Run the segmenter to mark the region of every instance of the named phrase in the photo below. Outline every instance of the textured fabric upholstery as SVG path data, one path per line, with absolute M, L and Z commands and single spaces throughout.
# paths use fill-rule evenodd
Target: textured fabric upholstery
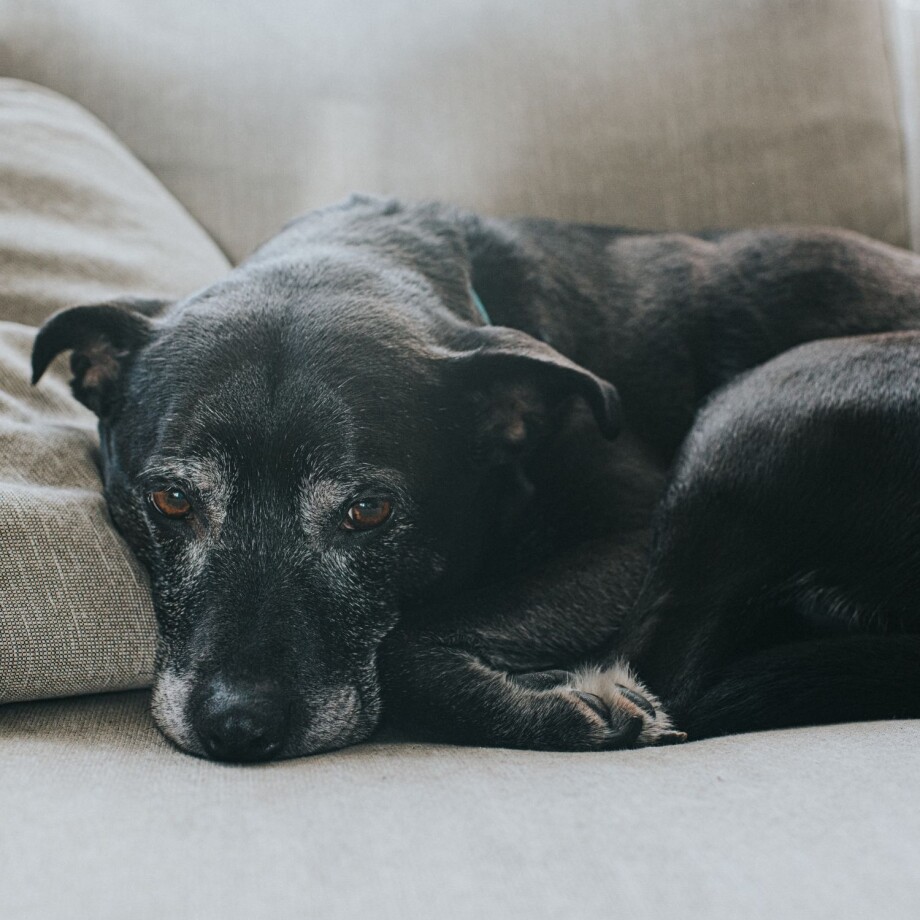
M 38 325 L 58 308 L 129 294 L 154 297 L 184 295 L 222 275 L 229 265 L 205 232 L 192 220 L 184 209 L 108 130 L 81 107 L 49 90 L 12 79 L 0 79 L 0 320 Z
M 16 81 L 0 80 L 0 702 L 142 686 L 150 680 L 153 643 L 152 611 L 145 576 L 108 520 L 95 461 L 95 418 L 71 399 L 63 360 L 35 389 L 30 386 L 29 356 L 35 329 L 8 320 L 38 323 L 57 308 L 131 293 L 175 297 L 218 277 L 228 266 L 220 252 L 181 207 L 111 134 L 76 104 L 46 90 Z
M 0 915 L 11 920 L 163 920 L 274 920 L 280 918 L 411 920 L 552 920 L 598 918 L 717 920 L 916 920 L 920 903 L 920 814 L 913 799 L 920 762 L 920 723 L 878 723 L 760 734 L 661 749 L 572 755 L 376 742 L 336 753 L 261 767 L 231 767 L 196 760 L 168 749 L 146 716 L 144 693 L 5 707 L 0 718 Z
M 0 73 L 45 84 L 86 105 L 120 136 L 235 258 L 241 256 L 290 216 L 355 190 L 444 198 L 491 213 L 515 213 L 658 228 L 688 229 L 784 222 L 840 224 L 900 245 L 908 241 L 904 164 L 882 0 L 456 0 L 271 0 L 27 0 L 0 0 Z

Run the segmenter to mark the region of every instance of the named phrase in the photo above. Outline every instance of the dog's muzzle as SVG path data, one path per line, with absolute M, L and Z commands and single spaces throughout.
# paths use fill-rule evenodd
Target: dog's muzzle
M 364 693 L 351 683 L 323 687 L 320 691 L 297 693 L 282 689 L 273 682 L 220 675 L 202 678 L 165 669 L 155 681 L 151 704 L 152 715 L 163 734 L 179 748 L 194 755 L 230 762 L 258 762 L 278 758 L 302 756 L 338 748 L 364 740 L 374 731 L 380 716 L 380 697 L 368 683 Z

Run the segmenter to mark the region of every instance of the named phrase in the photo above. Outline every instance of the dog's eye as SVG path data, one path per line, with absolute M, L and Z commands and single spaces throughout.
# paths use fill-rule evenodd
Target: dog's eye
M 183 491 L 177 488 L 164 490 L 150 493 L 148 497 L 150 502 L 157 511 L 167 517 L 174 519 L 186 518 L 191 512 L 191 504 Z
M 343 525 L 345 529 L 358 531 L 367 530 L 380 526 L 389 518 L 392 510 L 392 504 L 388 499 L 378 498 L 366 498 L 353 503 L 347 510 Z

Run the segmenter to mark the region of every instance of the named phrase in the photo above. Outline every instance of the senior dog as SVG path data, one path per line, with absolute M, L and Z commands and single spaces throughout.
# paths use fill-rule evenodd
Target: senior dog
M 705 235 L 655 234 L 536 220 L 491 220 L 444 206 L 359 197 L 299 218 L 220 282 L 177 303 L 127 301 L 70 308 L 53 316 L 38 333 L 32 357 L 36 383 L 56 354 L 70 349 L 74 396 L 98 414 L 105 495 L 115 524 L 149 570 L 160 632 L 152 711 L 163 733 L 188 752 L 232 761 L 303 755 L 366 739 L 382 716 L 429 736 L 476 743 L 574 751 L 682 740 L 658 699 L 620 662 L 579 669 L 594 651 L 617 643 L 625 614 L 634 607 L 646 568 L 652 515 L 676 452 L 708 395 L 750 368 L 800 343 L 820 338 L 914 328 L 920 325 L 920 258 L 844 231 L 776 229 Z

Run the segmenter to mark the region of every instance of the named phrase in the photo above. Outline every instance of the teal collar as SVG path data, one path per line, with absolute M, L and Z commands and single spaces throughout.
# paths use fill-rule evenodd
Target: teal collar
M 480 298 L 475 290 L 470 285 L 469 290 L 470 297 L 485 325 L 491 326 L 492 324 L 490 317 Z

